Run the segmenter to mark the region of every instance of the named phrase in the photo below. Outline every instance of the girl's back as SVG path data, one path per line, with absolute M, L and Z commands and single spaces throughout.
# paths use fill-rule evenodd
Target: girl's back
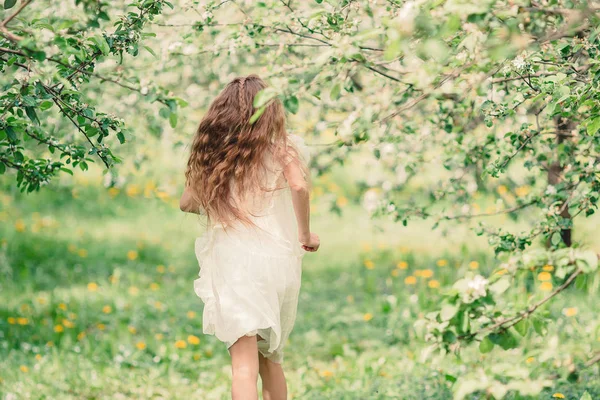
M 253 125 L 248 122 L 255 110 L 252 106 L 254 95 L 267 86 L 257 76 L 244 78 L 236 78 L 214 101 L 196 133 L 186 173 L 186 190 L 182 199 L 182 210 L 196 212 L 200 209 L 208 216 L 207 232 L 196 240 L 196 253 L 200 266 L 199 278 L 194 281 L 194 290 L 204 303 L 203 330 L 205 334 L 213 334 L 231 350 L 234 344 L 242 346 L 244 337 L 256 337 L 257 348 L 264 359 L 281 364 L 283 357 L 283 348 L 294 324 L 300 286 L 302 257 L 306 252 L 318 249 L 318 238 L 308 230 L 308 151 L 301 137 L 285 133 L 283 108 L 277 99 L 272 101 Z

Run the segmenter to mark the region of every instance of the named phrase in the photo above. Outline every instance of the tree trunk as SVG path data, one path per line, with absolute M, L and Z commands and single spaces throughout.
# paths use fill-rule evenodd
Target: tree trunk
M 571 132 L 575 125 L 572 121 L 560 117 L 555 120 L 555 124 L 557 129 L 556 136 L 557 143 L 560 144 L 567 140 Z M 551 185 L 556 185 L 562 181 L 562 177 L 561 177 L 564 167 L 559 164 L 561 163 L 557 160 L 550 165 L 548 172 L 548 183 Z M 567 247 L 571 247 L 572 243 L 572 229 L 563 229 L 561 232 L 561 236 L 563 241 Z M 571 220 L 571 216 L 568 205 L 564 207 L 564 203 L 558 206 L 562 208 L 561 217 Z

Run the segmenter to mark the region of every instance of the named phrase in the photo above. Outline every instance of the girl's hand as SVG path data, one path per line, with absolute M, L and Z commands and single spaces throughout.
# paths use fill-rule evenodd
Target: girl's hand
M 302 247 L 305 251 L 311 252 L 315 252 L 319 249 L 320 245 L 320 240 L 318 235 L 314 233 L 310 233 L 309 239 L 305 241 L 301 241 Z

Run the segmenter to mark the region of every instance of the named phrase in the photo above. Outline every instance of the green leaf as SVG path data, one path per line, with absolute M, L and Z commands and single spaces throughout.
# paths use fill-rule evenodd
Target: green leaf
M 123 133 L 122 132 L 118 132 L 117 135 L 117 137 L 119 141 L 121 144 L 125 143 L 125 137 Z
M 488 336 L 491 341 L 495 344 L 506 350 L 512 349 L 518 347 L 518 340 L 510 331 L 506 331 L 501 333 L 493 333 Z
M 522 336 L 524 337 L 527 333 L 529 328 L 529 320 L 525 319 L 523 319 L 514 325 L 515 330 Z
M 541 336 L 545 336 L 547 332 L 547 322 L 541 319 L 537 318 L 532 320 L 532 324 L 536 333 L 537 333 Z
M 177 114 L 175 113 L 171 113 L 169 116 L 169 122 L 171 127 L 174 128 L 177 126 L 178 118 Z
M 17 0 L 5 0 L 4 3 L 4 10 L 12 8 L 16 3 Z
M 590 392 L 585 391 L 583 395 L 581 396 L 580 400 L 592 400 L 592 398 L 590 394 L 588 393 Z
M 591 136 L 595 135 L 600 129 L 600 116 L 595 118 L 590 122 L 588 123 L 587 128 L 587 133 L 590 137 Z
M 455 316 L 458 311 L 459 307 L 456 305 L 450 304 L 446 304 L 444 305 L 443 305 L 441 310 L 440 313 L 440 317 L 442 321 L 447 321 L 451 319 Z
M 171 112 L 169 108 L 161 108 L 159 111 L 159 115 L 164 118 L 169 118 Z
M 330 95 L 331 100 L 336 100 L 340 97 L 341 89 L 341 84 L 338 82 L 331 88 Z
M 17 137 L 13 127 L 11 126 L 6 126 L 5 130 L 9 140 L 12 142 L 13 142 L 17 141 Z
M 267 107 L 259 107 L 251 117 L 249 121 L 249 124 L 254 124 L 260 117 L 264 112 L 266 108 Z
M 73 175 L 73 174 L 72 170 L 71 170 L 67 168 L 61 167 L 60 170 L 62 170 L 62 171 L 67 173 L 71 175 Z
M 40 110 L 44 111 L 52 107 L 54 103 L 52 101 L 46 100 L 39 104 L 39 106 Z
M 277 92 L 272 88 L 268 87 L 258 92 L 255 97 L 253 103 L 254 108 L 258 109 L 265 105 L 272 99 L 277 96 Z
M 149 47 L 145 45 L 143 45 L 143 49 L 144 48 L 152 55 L 156 58 L 158 59 L 158 57 L 156 53 Z
M 284 106 L 287 110 L 293 114 L 297 114 L 299 107 L 299 102 L 297 97 L 292 95 L 292 96 L 285 99 L 284 102 Z
M 479 349 L 482 354 L 484 354 L 489 353 L 493 348 L 494 347 L 494 343 L 490 340 L 488 336 L 487 336 L 480 342 Z
M 552 235 L 551 240 L 552 245 L 557 246 L 562 240 L 561 234 L 558 232 L 556 232 Z
M 25 111 L 27 115 L 30 119 L 33 122 L 39 125 L 40 123 L 39 119 L 35 110 L 35 108 L 31 107 L 25 107 Z

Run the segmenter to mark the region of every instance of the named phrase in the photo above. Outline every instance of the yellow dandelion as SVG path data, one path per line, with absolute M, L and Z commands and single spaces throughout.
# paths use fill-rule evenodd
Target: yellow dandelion
M 68 314 L 68 318 L 74 320 L 78 317 L 77 316 L 76 314 L 71 312 L 71 313 Z
M 16 221 L 14 227 L 15 225 L 15 230 L 18 232 L 23 232 L 26 230 L 26 226 L 23 220 L 20 219 Z
M 71 253 L 75 253 L 77 252 L 77 248 L 76 245 L 72 244 L 69 244 L 67 250 Z
M 408 285 L 414 285 L 418 282 L 417 281 L 416 277 L 411 275 L 405 278 L 404 283 Z
M 131 250 L 127 252 L 127 256 L 128 260 L 133 261 L 137 259 L 138 257 L 138 252 L 134 250 Z
M 8 323 L 12 325 L 16 324 L 17 321 L 16 318 L 12 317 L 8 317 L 7 320 Z
M 505 268 L 503 268 L 498 270 L 494 273 L 497 275 L 501 275 L 500 276 L 505 274 L 509 271 Z
M 161 340 L 164 338 L 164 335 L 160 333 L 156 333 L 158 334 L 155 334 L 155 339 L 160 341 Z
M 497 187 L 497 192 L 499 195 L 503 195 L 507 193 L 508 191 L 507 187 L 503 185 L 501 185 Z
M 28 312 L 32 309 L 31 308 L 28 304 L 22 304 L 20 307 L 21 311 L 24 312 Z
M 156 193 L 156 197 L 163 201 L 167 202 L 169 198 L 169 194 L 167 192 L 163 191 L 157 191 Z
M 535 358 L 533 357 L 529 357 L 526 359 L 526 363 L 529 364 L 533 363 L 535 360 Z
M 444 267 L 448 265 L 448 261 L 444 259 L 439 259 L 438 261 L 437 259 L 436 265 L 439 267 Z
M 373 315 L 370 313 L 365 313 L 363 316 L 363 320 L 368 322 L 369 321 L 373 318 Z
M 114 275 L 110 275 L 108 279 L 111 284 L 116 284 L 118 281 L 118 277 Z
M 566 308 L 562 311 L 564 315 L 568 317 L 572 317 L 578 314 L 578 308 L 574 307 L 568 307 L 570 308 Z
M 188 319 L 192 319 L 196 317 L 196 313 L 193 311 L 188 311 L 186 314 Z
M 144 195 L 146 198 L 150 198 L 152 194 L 153 194 L 156 188 L 156 184 L 154 182 L 150 181 L 148 182 L 147 182 L 144 188 Z
M 64 311 L 67 310 L 67 305 L 64 303 L 59 303 L 58 306 L 58 308 Z M 89 284 L 88 287 L 89 289 Z
M 348 295 L 346 299 L 347 299 L 347 302 L 352 303 L 354 302 L 354 297 L 352 295 Z
M 549 281 L 553 278 L 552 277 L 550 273 L 545 271 L 544 272 L 540 272 L 538 275 L 538 280 L 543 281 L 541 282 Z
M 77 339 L 80 341 L 84 339 L 86 335 L 86 333 L 82 331 L 83 332 L 81 332 L 77 335 Z
M 19 368 L 21 372 L 25 373 L 29 372 L 29 368 L 27 366 L 23 365 L 22 364 Z
M 431 280 L 428 282 L 428 286 L 433 289 L 439 288 L 440 286 L 440 282 L 436 280 Z
M 206 351 L 205 349 L 204 355 L 209 358 L 212 357 L 213 353 L 211 349 L 207 349 Z
M 530 187 L 528 186 L 520 186 L 515 189 L 515 193 L 518 197 L 522 197 L 527 195 L 530 191 Z
M 168 266 L 168 271 L 172 273 L 175 272 L 175 266 L 171 265 Z
M 325 370 L 321 372 L 321 376 L 326 378 L 330 378 L 334 376 L 334 374 L 333 372 L 328 370 Z
M 128 292 L 129 294 L 134 296 L 138 294 L 139 293 L 139 289 L 138 288 L 134 286 L 130 286 L 128 289 Z
M 342 207 L 346 206 L 348 204 L 348 200 L 347 198 L 343 196 L 339 196 L 336 201 L 336 205 L 341 208 Z
M 111 198 L 115 198 L 120 192 L 120 189 L 115 187 L 112 187 L 108 189 L 108 193 Z
M 427 269 L 420 271 L 420 277 L 427 278 L 427 279 L 432 277 L 434 273 L 431 269 Z
M 23 317 L 19 317 L 18 319 L 17 317 L 17 323 L 20 325 L 26 325 L 30 322 L 29 321 L 28 319 Z
M 333 183 L 329 183 L 327 187 L 330 192 L 335 192 L 339 190 L 339 186 L 337 184 Z
M 137 333 L 137 329 L 133 326 L 129 325 L 131 326 L 128 326 L 128 330 L 131 334 L 135 334 Z
M 106 305 L 102 308 L 102 312 L 106 314 L 108 314 L 112 312 L 112 307 L 110 305 Z
M 553 398 L 565 399 L 565 397 L 562 393 L 558 392 L 552 395 Z
M 97 329 L 101 331 L 104 331 L 106 328 L 105 324 L 101 323 L 97 324 Z
M 46 343 L 46 347 L 53 347 L 54 345 L 53 341 L 49 341 Z
M 188 343 L 192 345 L 196 345 L 200 344 L 200 338 L 194 335 L 189 335 L 187 339 Z
M 85 249 L 79 249 L 78 251 L 78 255 L 82 258 L 86 258 L 88 255 L 88 251 Z
M 126 193 L 128 197 L 134 197 L 140 194 L 141 191 L 139 186 L 136 184 L 131 184 L 126 187 Z
M 162 274 L 165 273 L 166 269 L 164 265 L 158 265 L 156 268 L 157 272 Z
M 67 319 L 63 319 L 62 324 L 67 328 L 73 328 L 75 326 L 73 322 Z
M 64 327 L 61 325 L 59 324 L 54 326 L 54 330 L 56 333 L 60 333 L 64 331 Z
M 40 305 L 43 305 L 47 304 L 47 299 L 43 297 L 38 297 L 37 300 Z
M 369 260 L 365 260 L 364 262 L 364 266 L 368 269 L 370 270 L 374 269 L 375 265 L 373 261 Z
M 87 288 L 89 291 L 94 292 L 98 290 L 98 285 L 94 282 L 90 282 L 89 284 L 88 282 Z
M 398 277 L 400 273 L 398 269 L 395 269 L 391 271 L 391 275 L 394 277 Z
M 135 343 L 137 344 L 135 345 L 138 350 L 142 350 L 146 349 L 146 344 L 143 342 L 137 342 L 139 343 Z
M 476 261 L 471 261 L 469 264 L 469 268 L 475 270 L 479 268 L 479 263 Z
M 405 261 L 401 261 L 397 263 L 396 267 L 399 269 L 407 269 L 408 267 L 408 263 Z
M 371 244 L 364 242 L 361 245 L 361 249 L 365 252 L 369 252 L 373 249 L 372 248 Z
M 551 265 L 546 265 L 542 267 L 543 271 L 552 272 L 554 269 L 555 268 Z
M 179 349 L 183 349 L 187 347 L 187 343 L 183 340 L 177 340 L 175 343 L 175 347 Z
M 540 285 L 540 289 L 543 291 L 551 291 L 553 287 L 552 283 L 550 282 L 542 282 Z
M 156 301 L 154 304 L 155 308 L 161 310 L 162 310 L 163 306 L 163 305 L 160 301 Z
M 198 361 L 201 357 L 201 355 L 197 353 L 193 355 L 193 360 Z
M 150 289 L 153 291 L 155 291 L 159 290 L 160 287 L 159 284 L 155 283 L 151 283 L 150 285 Z
M 36 354 L 35 357 L 36 360 L 39 361 L 43 358 L 42 357 L 41 354 Z

